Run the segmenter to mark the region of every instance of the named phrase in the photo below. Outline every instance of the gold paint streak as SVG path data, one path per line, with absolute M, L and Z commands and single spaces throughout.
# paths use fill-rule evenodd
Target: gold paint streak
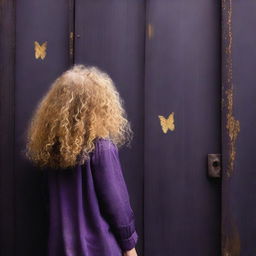
M 230 147 L 230 151 L 228 171 L 228 176 L 230 176 L 231 175 L 234 168 L 234 164 L 236 153 L 235 146 L 238 134 L 239 134 L 240 130 L 240 124 L 238 120 L 237 121 L 233 115 L 233 90 L 234 89 L 230 88 L 226 90 L 227 103 L 227 107 L 226 126 L 228 132 Z
M 73 54 L 73 45 L 74 33 L 72 32 L 70 32 L 70 47 L 69 48 L 71 57 Z
M 46 57 L 47 41 L 45 42 L 41 45 L 36 41 L 34 41 L 34 45 L 35 57 L 37 59 L 39 58 L 44 59 Z
M 174 117 L 174 112 L 173 112 L 168 116 L 167 120 L 164 116 L 160 115 L 158 115 L 158 116 L 160 120 L 160 124 L 162 128 L 163 133 L 167 133 L 167 132 L 169 128 L 172 132 L 173 131 L 175 130 Z
M 148 24 L 147 29 L 148 38 L 151 39 L 153 37 L 154 33 L 154 29 L 152 24 Z
M 240 121 L 236 120 L 233 114 L 233 74 L 232 51 L 232 39 L 233 41 L 232 34 L 232 0 L 227 0 L 230 2 L 227 4 L 226 0 L 223 0 L 223 8 L 227 13 L 227 17 L 225 21 L 227 26 L 224 32 L 224 39 L 227 43 L 227 46 L 225 50 L 225 56 L 226 54 L 225 63 L 226 73 L 227 75 L 225 83 L 226 83 L 225 99 L 223 99 L 226 109 L 226 127 L 228 135 L 229 151 L 229 156 L 227 170 L 227 175 L 229 178 L 232 174 L 234 169 L 234 163 L 236 155 L 236 143 L 238 135 L 240 131 Z

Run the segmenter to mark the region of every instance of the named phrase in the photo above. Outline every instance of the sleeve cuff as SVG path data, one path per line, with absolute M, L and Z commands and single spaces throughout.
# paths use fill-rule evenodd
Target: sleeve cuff
M 135 247 L 136 244 L 138 240 L 138 235 L 135 228 L 135 221 L 133 218 L 131 222 L 129 225 L 116 228 L 113 230 L 116 236 L 116 238 L 122 251 L 127 251 Z
M 119 239 L 119 241 L 118 241 L 121 248 L 123 252 L 130 250 L 134 248 L 138 240 L 138 235 L 136 231 L 134 231 L 130 237 L 125 239 Z

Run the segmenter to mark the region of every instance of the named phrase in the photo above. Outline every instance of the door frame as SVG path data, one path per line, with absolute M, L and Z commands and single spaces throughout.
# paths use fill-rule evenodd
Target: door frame
M 0 131 L 0 192 L 0 227 L 1 225 L 0 234 L 0 255 L 15 255 L 15 197 L 14 190 L 15 184 L 14 173 L 15 169 L 14 152 L 14 145 L 15 139 L 14 135 L 15 119 L 15 66 L 16 38 L 16 0 L 0 1 L 0 81 L 0 124 L 1 122 Z

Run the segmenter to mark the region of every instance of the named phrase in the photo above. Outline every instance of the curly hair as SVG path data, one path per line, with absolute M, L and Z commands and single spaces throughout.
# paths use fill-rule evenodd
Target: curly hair
M 25 153 L 26 157 L 38 166 L 42 168 L 46 167 L 55 168 L 66 168 L 85 163 L 95 146 L 94 142 L 97 137 L 108 138 L 118 147 L 126 143 L 130 144 L 133 134 L 130 123 L 127 119 L 127 115 L 123 106 L 123 101 L 112 80 L 107 73 L 94 66 L 85 66 L 81 64 L 76 64 L 68 70 L 62 73 L 52 84 L 48 91 L 41 100 L 36 108 L 28 125 L 26 147 Z

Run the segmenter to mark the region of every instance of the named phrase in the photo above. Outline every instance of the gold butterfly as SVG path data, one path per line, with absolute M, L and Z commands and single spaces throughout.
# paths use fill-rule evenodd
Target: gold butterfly
M 45 42 L 41 45 L 36 41 L 34 42 L 35 58 L 37 59 L 39 58 L 44 59 L 46 55 L 47 41 Z
M 159 115 L 158 118 L 159 116 L 161 126 L 164 133 L 167 133 L 168 129 L 172 130 L 170 131 L 174 131 L 175 127 L 174 122 L 174 112 L 173 112 L 168 116 L 167 120 L 164 116 Z

